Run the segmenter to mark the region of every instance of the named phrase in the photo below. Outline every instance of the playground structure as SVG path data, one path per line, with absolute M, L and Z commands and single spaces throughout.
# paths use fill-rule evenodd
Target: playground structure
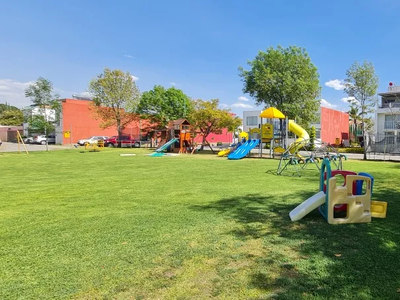
M 85 150 L 89 150 L 89 152 L 97 152 L 101 150 L 99 149 L 104 149 L 104 140 L 98 140 L 97 143 L 91 143 L 87 142 L 84 144 L 85 148 Z
M 220 150 L 218 153 L 218 156 L 223 157 L 223 156 L 227 156 L 232 152 L 233 152 L 237 149 L 249 139 L 249 137 L 248 133 L 244 132 L 239 133 L 239 135 L 241 139 L 241 141 L 238 141 L 235 145 L 235 143 L 229 146 L 228 148 Z
M 184 153 L 193 153 L 195 148 L 194 142 L 193 141 L 194 135 L 191 129 L 191 126 L 188 120 L 184 119 L 177 119 L 179 120 L 171 121 L 168 125 L 168 129 L 161 131 L 161 140 L 164 141 L 160 147 L 156 149 L 154 153 L 150 154 L 150 156 L 164 156 L 166 151 L 170 152 L 174 152 L 179 154 Z
M 301 176 L 301 172 L 309 165 L 313 165 L 316 169 L 320 170 L 319 162 L 325 159 L 328 159 L 336 170 L 343 170 L 343 161 L 347 160 L 347 156 L 338 152 L 336 148 L 331 145 L 332 144 L 322 142 L 321 146 L 312 151 L 308 148 L 309 144 L 309 140 L 302 140 L 304 141 L 298 139 L 290 145 L 288 149 L 283 152 L 280 157 L 280 161 L 278 165 L 277 171 L 277 175 L 281 175 L 284 171 L 292 171 L 292 174 L 297 174 L 295 175 Z
M 26 153 L 26 154 L 30 154 L 29 153 L 21 135 L 19 131 L 17 129 L 16 133 L 17 131 L 17 137 L 18 149 L 18 153 L 22 153 L 19 151 L 21 151 L 20 149 L 20 145 L 22 145 Z
M 373 189 L 374 178 L 368 173 L 358 173 L 340 170 L 331 171 L 331 163 L 328 158 L 324 158 L 322 162 L 320 173 L 320 183 L 319 192 L 308 199 L 291 211 L 289 215 L 292 221 L 298 221 L 315 209 L 318 209 L 321 214 L 327 221 L 330 224 L 366 223 L 371 221 L 371 217 L 386 218 L 387 203 L 379 201 L 371 201 Z M 337 176 L 343 176 L 344 182 L 342 186 L 337 186 Z
M 260 141 L 259 139 L 250 139 L 246 141 L 239 147 L 233 152 L 228 155 L 228 159 L 231 160 L 237 160 L 243 158 L 250 153 L 250 151 L 259 145 Z

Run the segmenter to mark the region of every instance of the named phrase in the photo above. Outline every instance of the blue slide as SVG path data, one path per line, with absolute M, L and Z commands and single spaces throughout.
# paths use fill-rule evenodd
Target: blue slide
M 159 148 L 154 151 L 156 152 L 160 152 L 165 150 L 171 145 L 178 141 L 178 139 L 176 138 L 174 138 L 170 140 Z
M 235 160 L 240 159 L 244 157 L 254 148 L 258 145 L 259 145 L 260 140 L 256 139 L 252 140 L 249 140 L 247 141 L 238 148 L 232 153 L 228 155 L 228 159 Z

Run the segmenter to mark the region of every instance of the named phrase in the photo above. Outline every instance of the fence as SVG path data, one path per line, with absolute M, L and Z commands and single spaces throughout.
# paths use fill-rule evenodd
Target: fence
M 400 135 L 396 135 L 387 133 L 385 134 L 380 134 L 370 135 L 367 151 L 373 153 L 381 153 L 396 154 L 400 154 Z

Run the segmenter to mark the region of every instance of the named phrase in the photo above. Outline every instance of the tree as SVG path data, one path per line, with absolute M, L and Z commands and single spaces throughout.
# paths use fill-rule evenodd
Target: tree
M 11 126 L 20 126 L 23 122 L 23 114 L 21 110 L 17 109 L 15 110 L 7 110 L 0 114 L 0 125 Z
M 350 109 L 348 112 L 349 116 L 353 123 L 351 124 L 350 129 L 350 133 L 352 133 L 354 137 L 354 142 L 356 142 L 356 139 L 358 131 L 358 122 L 359 122 L 361 118 L 361 114 L 359 111 L 358 107 L 355 106 L 350 103 Z
M 12 106 L 6 102 L 5 104 L 1 103 L 0 106 L 0 113 L 1 115 L 4 111 L 15 110 L 19 110 L 17 107 L 13 106 Z
M 52 82 L 40 76 L 37 81 L 29 86 L 25 91 L 25 96 L 31 98 L 33 105 L 30 113 L 31 117 L 28 121 L 31 127 L 35 128 L 37 131 L 42 132 L 47 136 L 47 134 L 55 129 L 55 124 L 59 117 L 59 113 L 61 109 L 61 105 L 59 101 L 58 102 L 59 95 L 53 92 L 53 86 Z M 48 152 L 48 144 L 46 138 L 46 149 Z
M 252 68 L 248 71 L 239 66 L 239 74 L 244 84 L 243 89 L 243 93 L 249 93 L 254 98 L 257 105 L 263 104 L 267 107 L 275 107 L 281 111 L 287 116 L 292 119 L 296 118 L 298 122 L 307 127 L 310 122 L 315 120 L 315 116 L 320 104 L 318 98 L 320 94 L 319 75 L 317 69 L 312 62 L 305 49 L 294 46 L 290 46 L 286 48 L 279 46 L 275 49 L 272 47 L 268 48 L 266 52 L 260 51 L 253 61 L 246 62 Z
M 166 89 L 162 85 L 157 85 L 151 90 L 143 93 L 138 107 L 138 111 L 143 117 L 151 120 L 161 128 L 166 126 L 169 121 L 185 118 L 189 115 L 192 109 L 192 104 L 189 97 L 181 90 L 173 87 Z
M 363 144 L 364 160 L 367 159 L 366 155 L 367 145 L 365 145 L 366 137 L 365 135 L 366 131 L 366 119 L 368 119 L 367 115 L 371 113 L 376 103 L 376 94 L 379 82 L 379 80 L 376 74 L 372 63 L 365 61 L 361 66 L 357 61 L 347 70 L 346 74 L 347 78 L 345 80 L 345 92 L 354 99 L 349 101 L 353 107 L 357 108 L 360 112 L 361 123 L 363 139 Z
M 314 151 L 315 149 L 315 143 L 316 133 L 316 129 L 313 125 L 310 129 L 310 136 L 309 134 L 310 140 L 309 138 L 310 149 L 308 150 Z
M 0 125 L 11 126 L 18 126 L 22 124 L 23 122 L 23 114 L 21 110 L 14 106 L 8 105 L 10 104 L 4 103 L 6 104 L 0 104 Z
M 131 74 L 120 70 L 113 70 L 106 68 L 103 73 L 99 75 L 90 82 L 89 91 L 93 97 L 93 104 L 91 107 L 95 114 L 95 117 L 101 119 L 100 127 L 104 129 L 114 126 L 116 127 L 118 135 L 118 147 L 121 147 L 121 139 L 122 131 L 129 123 L 139 118 L 135 112 L 139 103 L 140 94 Z
M 211 133 L 220 134 L 225 127 L 228 131 L 232 132 L 239 127 L 242 123 L 241 119 L 231 114 L 229 110 L 225 109 L 219 109 L 219 99 L 213 99 L 210 101 L 204 101 L 199 99 L 197 100 L 193 100 L 192 103 L 193 109 L 189 116 L 189 119 L 195 128 L 200 130 L 203 137 L 202 145 L 201 150 L 203 150 L 207 137 Z

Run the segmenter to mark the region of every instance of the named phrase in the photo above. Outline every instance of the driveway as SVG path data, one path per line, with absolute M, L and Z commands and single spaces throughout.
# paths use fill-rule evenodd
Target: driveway
M 16 143 L 3 142 L 1 147 L 0 148 L 0 153 L 7 152 L 18 152 L 18 144 Z M 36 151 L 46 151 L 46 145 L 26 144 L 25 144 L 27 149 L 29 152 Z M 49 150 L 59 150 L 66 149 L 70 148 L 70 146 L 52 145 L 48 145 Z M 24 146 L 20 143 L 20 151 L 24 152 L 25 150 Z

